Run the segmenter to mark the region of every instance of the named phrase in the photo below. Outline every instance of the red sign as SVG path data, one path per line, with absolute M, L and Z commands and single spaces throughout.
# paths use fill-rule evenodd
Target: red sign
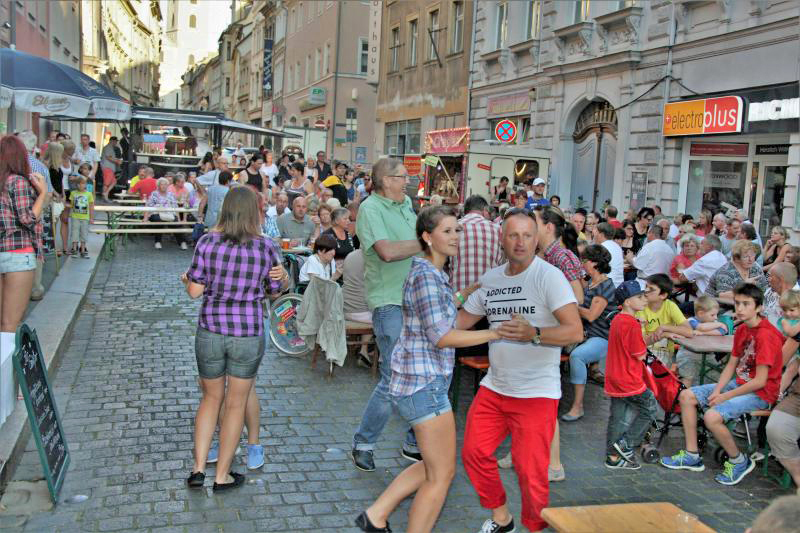
M 664 110 L 663 136 L 694 135 L 728 133 L 737 133 L 741 131 L 743 114 L 743 101 L 741 97 L 735 96 L 722 97 L 696 100 L 666 103 Z
M 491 171 L 491 167 L 489 165 L 481 164 L 483 163 L 478 163 L 477 166 L 477 168 L 488 171 Z
M 495 126 L 495 136 L 498 141 L 505 143 L 510 143 L 514 141 L 517 135 L 517 128 L 515 123 L 510 120 L 502 120 Z
M 748 143 L 692 143 L 690 149 L 690 156 L 727 156 L 748 157 Z
M 465 153 L 468 151 L 470 136 L 470 127 L 458 128 L 439 130 L 435 130 L 427 132 L 425 138 L 425 153 L 430 154 Z
M 404 156 L 403 163 L 406 168 L 408 175 L 413 176 L 417 176 L 422 174 L 421 169 L 422 166 L 421 161 L 421 157 L 417 155 L 418 156 Z

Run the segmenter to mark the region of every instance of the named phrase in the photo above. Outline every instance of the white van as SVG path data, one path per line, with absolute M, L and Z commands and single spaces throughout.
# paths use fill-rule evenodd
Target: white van
M 503 176 L 508 177 L 510 186 L 521 185 L 524 181 L 527 172 L 532 169 L 537 176 L 549 181 L 550 167 L 550 152 L 546 150 L 535 149 L 511 145 L 511 146 L 482 141 L 470 143 L 470 150 L 468 154 L 468 167 L 464 193 L 465 198 L 473 194 L 479 194 L 491 200 L 491 191 L 500 181 Z

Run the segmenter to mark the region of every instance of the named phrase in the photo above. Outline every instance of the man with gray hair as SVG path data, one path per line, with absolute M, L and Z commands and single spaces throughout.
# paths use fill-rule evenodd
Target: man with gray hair
M 672 249 L 663 239 L 663 229 L 659 226 L 654 224 L 649 229 L 647 235 L 647 241 L 634 258 L 629 251 L 628 260 L 638 271 L 637 275 L 640 280 L 640 284 L 643 284 L 646 279 L 655 274 L 668 274 L 675 253 Z
M 411 266 L 411 258 L 422 250 L 416 234 L 416 218 L 411 201 L 405 193 L 409 173 L 400 161 L 384 157 L 375 164 L 372 171 L 373 193 L 360 204 L 356 230 L 363 252 L 365 264 L 364 280 L 367 304 L 372 314 L 373 328 L 380 356 L 380 379 L 367 403 L 360 426 L 354 436 L 351 456 L 357 468 L 364 471 L 375 471 L 373 449 L 393 409 L 393 402 L 389 390 L 393 349 L 400 335 L 402 327 L 402 314 L 403 286 Z M 421 460 L 413 430 L 409 429 L 401 452 L 403 457 L 413 461 Z
M 207 188 L 213 185 L 219 185 L 219 174 L 224 171 L 228 171 L 229 159 L 224 153 L 216 158 L 214 162 L 215 166 L 215 169 L 197 177 L 197 180 L 202 186 Z
M 719 236 L 722 246 L 721 251 L 726 257 L 730 255 L 730 250 L 734 240 L 727 237 L 727 231 L 728 221 L 726 216 L 721 212 L 714 215 L 712 222 L 714 229 L 714 234 Z
M 727 263 L 727 259 L 721 251 L 722 246 L 720 238 L 713 234 L 705 236 L 701 244 L 699 252 L 702 256 L 680 274 L 680 282 L 691 282 L 695 283 L 698 289 L 699 293 L 705 293 L 711 278 L 718 269 Z
M 53 189 L 48 168 L 40 160 L 35 157 L 35 151 L 38 139 L 35 133 L 30 130 L 25 130 L 16 135 L 24 145 L 28 154 L 27 156 L 30 167 L 32 173 L 38 173 L 44 176 L 48 193 L 52 193 Z M 56 246 L 53 239 L 52 222 L 52 210 L 48 207 L 49 201 L 45 205 L 42 212 L 43 232 L 43 244 L 46 251 L 52 250 Z M 33 287 L 31 293 L 30 300 L 34 301 L 38 301 L 42 299 L 44 295 L 45 289 L 42 283 L 43 261 L 37 260 Z M 62 246 L 66 249 L 66 243 Z
M 766 317 L 774 326 L 778 327 L 778 321 L 782 318 L 783 314 L 780 305 L 780 299 L 783 294 L 794 289 L 798 279 L 798 274 L 797 270 L 793 264 L 786 262 L 775 263 L 769 272 L 768 279 L 769 286 L 765 292 L 763 308 L 763 313 Z

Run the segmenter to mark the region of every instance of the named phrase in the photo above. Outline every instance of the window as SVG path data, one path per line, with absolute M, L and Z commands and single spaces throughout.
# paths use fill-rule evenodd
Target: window
M 294 86 L 295 90 L 300 88 L 301 74 L 301 65 L 299 61 L 297 61 L 295 67 L 295 75 Z
M 275 63 L 274 68 L 273 75 L 274 79 L 273 83 L 274 87 L 274 93 L 277 95 L 282 93 L 283 85 L 283 66 L 282 62 L 277 62 L 279 63 Z
M 196 17 L 193 13 L 189 18 L 189 27 L 192 28 L 196 28 Z
M 188 57 L 188 65 L 190 66 L 194 65 L 195 61 L 195 58 L 193 54 L 190 54 Z
M 393 122 L 386 124 L 385 133 L 385 143 L 384 148 L 386 154 L 400 156 L 406 154 L 420 154 L 420 138 L 421 120 L 417 120 Z
M 417 52 L 418 30 L 418 21 L 419 20 L 415 19 L 409 22 L 408 37 L 409 44 L 409 48 L 408 65 L 414 67 L 417 63 Z
M 319 1 L 317 1 L 316 3 L 315 1 L 316 9 L 316 15 L 320 17 L 323 11 L 323 2 Z
M 291 64 L 288 69 L 287 90 L 290 92 L 294 90 L 294 68 Z
M 325 53 L 323 57 L 323 70 L 324 74 L 330 74 L 330 57 L 331 47 L 330 43 L 327 43 L 325 49 Z
M 226 59 L 227 61 L 231 61 L 232 57 L 232 51 L 231 42 L 227 40 L 226 45 Z
M 531 0 L 528 5 L 527 28 L 527 35 L 528 39 L 538 39 L 540 30 L 541 18 L 541 0 Z
M 637 0 L 619 0 L 619 4 L 618 9 L 623 9 L 629 7 L 633 7 L 637 4 Z
M 309 85 L 311 81 L 311 77 L 312 65 L 311 61 L 312 59 L 310 54 L 306 56 L 305 69 L 305 85 Z
M 439 13 L 438 9 L 433 11 L 429 12 L 429 23 L 428 27 L 430 32 L 428 60 L 436 59 L 438 55 L 436 44 L 438 38 L 439 26 Z
M 436 116 L 435 121 L 435 130 L 446 129 L 450 129 L 455 128 L 464 127 L 464 119 L 465 115 L 460 113 L 455 113 L 457 114 L 441 115 Z
M 295 29 L 296 19 L 296 10 L 293 8 L 290 13 L 288 23 L 289 34 L 294 33 Z
M 452 33 L 451 50 L 450 48 L 451 53 L 457 53 L 463 50 L 464 18 L 464 1 L 456 1 L 452 4 L 453 14 Z
M 368 68 L 368 62 L 369 44 L 367 38 L 361 37 L 359 40 L 359 55 L 358 62 L 359 68 L 358 72 L 361 74 L 367 74 Z
M 399 28 L 393 28 L 391 31 L 391 36 L 390 57 L 391 55 L 390 71 L 397 71 L 399 67 L 398 54 L 400 45 Z
M 503 120 L 511 120 L 517 127 L 517 136 L 514 141 L 508 144 L 516 145 L 519 144 L 526 143 L 531 140 L 530 123 L 530 118 L 529 114 L 524 116 L 517 116 L 498 118 L 490 120 L 490 130 L 493 136 L 496 127 L 499 122 Z
M 303 2 L 300 2 L 298 7 L 297 14 L 298 15 L 297 26 L 298 31 L 301 29 L 304 23 L 304 7 Z
M 197 4 L 197 0 L 190 0 L 190 3 L 193 4 Z
M 574 18 L 573 22 L 577 24 L 584 21 L 588 21 L 590 18 L 590 0 L 576 0 L 574 3 Z
M 322 52 L 318 47 L 315 51 L 315 62 L 314 79 L 316 80 L 320 79 L 322 71 Z
M 357 136 L 357 108 L 346 108 L 346 142 L 351 143 L 356 143 L 358 139 Z
M 229 76 L 228 78 L 227 76 L 225 79 L 225 96 L 228 97 L 230 96 L 230 85 L 231 85 Z
M 496 32 L 495 49 L 501 49 L 506 46 L 508 34 L 508 3 L 504 1 L 497 4 L 496 19 L 496 26 L 495 30 Z

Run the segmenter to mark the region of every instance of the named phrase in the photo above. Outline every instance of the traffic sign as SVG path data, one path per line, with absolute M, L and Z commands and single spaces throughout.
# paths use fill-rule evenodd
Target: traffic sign
M 324 129 L 326 128 L 326 124 L 325 120 L 321 119 L 319 119 L 315 121 L 314 126 L 315 128 L 320 129 Z
M 425 165 L 430 166 L 437 166 L 440 162 L 440 158 L 436 155 L 426 155 L 425 160 Z
M 517 133 L 517 128 L 515 122 L 505 119 L 507 120 L 502 120 L 495 126 L 495 136 L 498 141 L 505 143 L 511 143 L 516 139 Z

